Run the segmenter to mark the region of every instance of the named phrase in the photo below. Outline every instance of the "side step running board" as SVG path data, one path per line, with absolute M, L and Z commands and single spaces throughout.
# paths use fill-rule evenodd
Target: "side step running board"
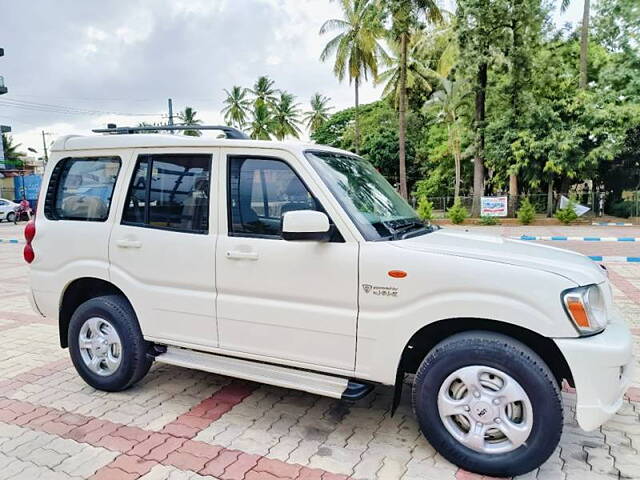
M 156 361 L 168 364 L 200 370 L 262 383 L 309 392 L 315 394 L 341 399 L 358 400 L 371 390 L 371 386 L 358 383 L 344 378 L 247 360 L 212 354 L 176 347 L 167 347 L 166 352 L 155 356 Z

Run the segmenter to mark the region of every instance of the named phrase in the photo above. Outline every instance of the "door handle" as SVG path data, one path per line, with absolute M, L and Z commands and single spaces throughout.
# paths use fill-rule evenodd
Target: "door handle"
M 139 248 L 142 246 L 142 242 L 136 240 L 132 240 L 122 239 L 116 241 L 116 245 L 121 248 Z
M 259 256 L 256 252 L 231 251 L 227 251 L 226 253 L 226 257 L 230 259 L 249 260 L 258 260 Z

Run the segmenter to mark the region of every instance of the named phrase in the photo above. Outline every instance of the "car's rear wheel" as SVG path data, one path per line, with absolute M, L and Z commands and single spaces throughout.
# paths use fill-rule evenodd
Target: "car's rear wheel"
M 561 394 L 556 380 L 549 368 L 537 354 L 520 342 L 502 335 L 478 331 L 458 334 L 438 343 L 424 359 L 416 375 L 413 390 L 413 404 L 421 429 L 431 444 L 447 459 L 466 470 L 486 475 L 509 477 L 526 473 L 538 467 L 551 455 L 558 444 L 562 430 L 563 414 Z
M 152 361 L 147 355 L 150 345 L 144 339 L 132 307 L 121 295 L 107 295 L 91 299 L 78 306 L 69 323 L 68 342 L 71 358 L 78 373 L 88 384 L 97 389 L 108 391 L 120 391 L 129 387 L 143 377 L 150 368 Z

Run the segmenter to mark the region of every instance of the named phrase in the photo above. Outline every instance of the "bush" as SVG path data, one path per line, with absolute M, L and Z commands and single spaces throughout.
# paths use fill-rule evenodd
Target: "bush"
M 627 200 L 623 200 L 616 203 L 612 205 L 610 210 L 612 215 L 616 217 L 627 218 L 635 215 L 636 211 L 636 207 L 635 202 Z
M 528 198 L 524 198 L 522 202 L 520 207 L 517 212 L 517 217 L 520 223 L 524 225 L 529 225 L 535 218 L 535 209 Z
M 418 200 L 417 208 L 416 210 L 420 218 L 425 221 L 429 221 L 432 220 L 433 214 L 433 203 L 428 200 L 425 196 L 421 196 Z
M 457 199 L 451 208 L 448 209 L 447 214 L 448 218 L 450 219 L 453 224 L 459 224 L 463 223 L 465 219 L 469 216 L 467 209 L 462 205 L 459 199 Z
M 481 216 L 480 219 L 479 224 L 487 226 L 495 225 L 499 225 L 501 223 L 498 221 L 498 217 L 492 216 Z
M 567 206 L 567 207 L 557 210 L 554 216 L 564 224 L 569 224 L 579 218 L 574 209 L 575 202 L 572 199 Z

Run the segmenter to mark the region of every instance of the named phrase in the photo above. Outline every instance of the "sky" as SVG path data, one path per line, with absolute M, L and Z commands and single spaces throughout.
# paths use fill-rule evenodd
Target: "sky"
M 353 104 L 353 89 L 346 80 L 341 83 L 333 76 L 331 64 L 318 61 L 323 46 L 331 37 L 317 34 L 325 19 L 341 17 L 338 2 L 326 0 L 103 0 L 99 2 L 76 0 L 38 0 L 20 1 L 0 0 L 0 47 L 5 48 L 5 56 L 0 58 L 0 76 L 4 76 L 9 93 L 0 97 L 0 124 L 12 125 L 12 134 L 23 150 L 30 146 L 42 154 L 42 131 L 47 132 L 47 143 L 64 134 L 89 134 L 91 129 L 115 123 L 120 126 L 135 125 L 142 121 L 166 122 L 167 98 L 173 98 L 174 112 L 191 105 L 205 124 L 222 124 L 223 89 L 238 85 L 250 87 L 259 75 L 267 75 L 275 80 L 277 87 L 294 93 L 305 110 L 312 94 L 318 92 L 328 96 L 337 111 Z M 565 14 L 554 13 L 557 25 L 580 21 L 582 2 L 574 0 Z M 379 99 L 382 88 L 369 83 L 361 87 L 360 102 L 366 103 Z

